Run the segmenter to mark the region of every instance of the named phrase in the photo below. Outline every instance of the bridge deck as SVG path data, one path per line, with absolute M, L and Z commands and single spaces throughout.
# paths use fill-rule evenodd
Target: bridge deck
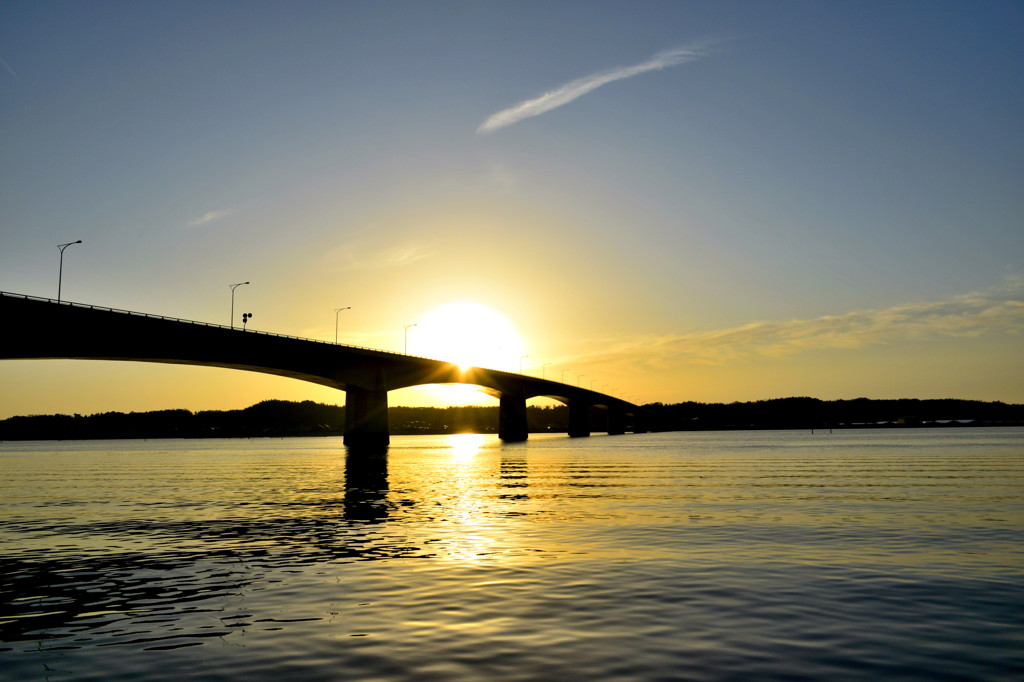
M 525 400 L 535 397 L 549 397 L 570 405 L 571 435 L 587 435 L 579 414 L 595 405 L 609 410 L 609 432 L 623 432 L 625 415 L 636 415 L 637 406 L 612 396 L 549 380 L 497 370 L 473 367 L 464 369 L 452 363 L 417 356 L 189 320 L 10 293 L 0 291 L 0 316 L 7 331 L 0 335 L 0 359 L 28 359 L 57 358 L 117 360 L 200 365 L 260 372 L 299 379 L 346 391 L 346 444 L 387 442 L 387 391 L 419 385 L 450 383 L 475 384 L 499 399 L 503 440 L 526 440 Z

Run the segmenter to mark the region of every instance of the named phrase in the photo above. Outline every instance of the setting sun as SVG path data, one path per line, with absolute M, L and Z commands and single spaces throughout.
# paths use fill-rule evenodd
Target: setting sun
M 433 310 L 421 318 L 410 332 L 408 347 L 409 353 L 455 363 L 464 368 L 473 366 L 510 371 L 520 371 L 520 360 L 523 356 L 523 343 L 515 328 L 503 315 L 484 305 L 469 301 L 460 301 L 447 304 Z

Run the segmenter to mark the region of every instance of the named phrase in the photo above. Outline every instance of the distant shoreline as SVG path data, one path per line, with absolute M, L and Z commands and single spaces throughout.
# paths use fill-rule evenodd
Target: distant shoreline
M 212 433 L 191 435 L 100 435 L 76 437 L 66 437 L 0 438 L 0 443 L 9 442 L 68 441 L 83 440 L 189 440 L 242 438 L 246 439 L 261 438 L 271 439 L 280 438 L 313 438 L 344 437 L 343 431 L 322 431 L 318 432 L 286 432 L 251 434 Z M 833 427 L 812 427 L 809 431 L 821 433 L 834 431 L 880 430 L 934 429 L 1017 428 L 1024 427 L 1024 422 L 978 422 L 952 425 L 935 423 L 912 425 L 889 424 L 885 425 L 837 425 Z M 645 433 L 671 433 L 690 432 L 695 433 L 761 431 L 805 431 L 809 429 L 797 427 L 775 427 L 761 426 L 741 427 L 730 427 L 675 429 L 649 431 Z M 468 430 L 448 431 L 393 431 L 390 436 L 421 435 L 455 435 L 460 434 L 495 435 L 497 430 L 475 431 Z M 530 434 L 567 434 L 565 430 L 535 431 L 530 430 Z M 591 435 L 604 435 L 601 431 Z
M 785 398 L 753 402 L 725 404 L 692 403 L 666 404 L 656 403 L 642 406 L 648 432 L 685 431 L 784 430 L 1015 427 L 1024 426 L 1024 405 L 947 399 L 853 400 L 825 401 L 812 398 Z M 130 413 L 112 412 L 89 415 L 38 415 L 13 417 L 0 421 L 0 441 L 248 437 L 343 436 L 345 407 L 309 402 L 265 401 L 241 410 L 192 412 L 184 409 Z M 395 435 L 467 433 L 498 433 L 498 406 L 424 407 L 389 407 L 390 434 Z M 527 415 L 529 433 L 563 433 L 568 431 L 568 408 L 564 406 L 545 407 L 528 406 Z M 606 430 L 606 412 L 596 407 L 590 412 L 590 431 L 596 434 Z

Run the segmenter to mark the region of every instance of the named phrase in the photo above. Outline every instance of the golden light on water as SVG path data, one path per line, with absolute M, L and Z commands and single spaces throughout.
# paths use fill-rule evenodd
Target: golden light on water
M 453 450 L 453 458 L 460 460 L 466 460 L 471 459 L 479 452 L 486 437 L 484 434 L 468 433 L 462 433 L 458 434 L 454 434 L 448 437 Z
M 488 466 L 476 459 L 488 435 L 465 433 L 446 436 L 452 450 L 452 460 L 450 466 L 451 499 L 453 503 L 450 519 L 458 528 L 449 551 L 448 559 L 459 562 L 476 562 L 494 553 L 497 542 L 490 524 L 485 520 L 487 516 L 484 512 L 487 502 L 480 494 L 481 466 Z

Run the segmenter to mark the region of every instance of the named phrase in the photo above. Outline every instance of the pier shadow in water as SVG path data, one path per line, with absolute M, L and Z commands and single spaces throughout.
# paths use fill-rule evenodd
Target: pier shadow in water
M 499 481 L 498 485 L 502 490 L 499 497 L 506 500 L 521 500 L 530 499 L 526 491 L 529 485 L 527 460 L 524 454 L 503 454 L 500 463 Z
M 346 457 L 344 511 L 344 518 L 349 521 L 380 522 L 388 517 L 388 466 L 386 449 L 367 450 L 348 448 Z

